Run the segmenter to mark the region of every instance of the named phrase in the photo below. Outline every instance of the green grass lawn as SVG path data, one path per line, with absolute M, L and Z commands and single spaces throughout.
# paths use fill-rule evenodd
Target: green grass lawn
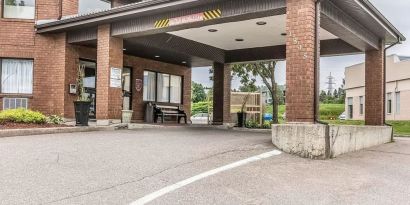
M 399 135 L 410 136 L 410 121 L 387 121 L 386 123 L 393 126 L 394 132 L 394 134 Z M 340 125 L 364 125 L 364 121 L 356 120 L 327 120 L 324 122 L 328 122 L 329 124 Z
M 345 109 L 345 105 L 343 104 L 321 104 L 320 107 L 320 116 L 321 120 L 322 120 L 329 123 L 330 124 L 341 125 L 364 125 L 364 121 L 358 120 L 338 120 L 338 116 L 342 114 L 343 113 Z M 410 121 L 387 121 L 386 123 L 393 126 L 395 135 L 399 135 L 410 136 Z M 279 109 L 279 123 L 284 123 L 282 116 L 285 112 L 285 106 L 280 104 Z M 266 109 L 265 113 L 272 113 L 272 106 L 267 106 Z

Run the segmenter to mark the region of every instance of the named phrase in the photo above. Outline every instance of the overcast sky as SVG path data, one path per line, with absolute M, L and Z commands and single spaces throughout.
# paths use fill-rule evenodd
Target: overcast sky
M 410 56 L 410 6 L 410 0 L 370 0 L 386 17 L 393 25 L 407 37 L 408 41 L 396 46 L 388 51 L 388 55 L 393 54 L 397 54 L 406 56 Z M 324 89 L 327 87 L 325 82 L 327 77 L 331 73 L 335 78 L 337 85 L 336 87 L 340 86 L 344 77 L 344 68 L 359 63 L 364 62 L 364 55 L 351 55 L 349 56 L 331 57 L 321 58 L 321 88 Z M 192 80 L 210 87 L 212 83 L 208 80 L 210 79 L 203 76 L 209 76 L 208 69 L 210 68 L 193 68 L 192 73 Z M 285 84 L 285 62 L 280 62 L 278 65 L 277 74 L 278 78 L 277 80 L 279 84 Z M 234 79 L 232 83 L 232 88 L 238 88 L 240 84 L 238 79 Z

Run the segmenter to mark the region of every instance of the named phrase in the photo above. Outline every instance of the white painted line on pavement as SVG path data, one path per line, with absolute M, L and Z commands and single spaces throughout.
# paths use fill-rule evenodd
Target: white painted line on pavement
M 157 191 L 147 195 L 131 203 L 130 205 L 143 205 L 152 201 L 166 194 L 176 190 L 180 188 L 195 182 L 210 176 L 229 170 L 257 161 L 264 159 L 269 158 L 273 156 L 279 155 L 283 152 L 277 150 L 273 150 L 273 151 L 268 152 L 255 156 L 242 160 L 217 168 L 200 174 L 174 184 L 161 189 Z

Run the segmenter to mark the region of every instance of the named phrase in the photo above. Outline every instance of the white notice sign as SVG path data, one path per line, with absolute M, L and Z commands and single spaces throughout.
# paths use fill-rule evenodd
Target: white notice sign
M 122 88 L 121 80 L 122 70 L 123 69 L 117 68 L 112 67 L 111 69 L 110 76 L 110 87 L 115 88 Z

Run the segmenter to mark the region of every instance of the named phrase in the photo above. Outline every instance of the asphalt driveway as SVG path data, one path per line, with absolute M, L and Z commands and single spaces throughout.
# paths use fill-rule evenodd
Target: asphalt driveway
M 6 138 L 0 138 L 0 204 L 129 204 L 159 190 L 202 173 L 239 161 L 274 150 L 269 134 L 218 130 L 203 128 L 169 128 L 161 129 L 134 130 L 48 135 Z M 201 179 L 168 192 L 153 199 L 149 204 L 408 204 L 410 193 L 410 139 L 399 139 L 395 142 L 355 153 L 348 154 L 332 160 L 320 161 L 308 160 L 285 154 L 280 154 L 248 163 Z

